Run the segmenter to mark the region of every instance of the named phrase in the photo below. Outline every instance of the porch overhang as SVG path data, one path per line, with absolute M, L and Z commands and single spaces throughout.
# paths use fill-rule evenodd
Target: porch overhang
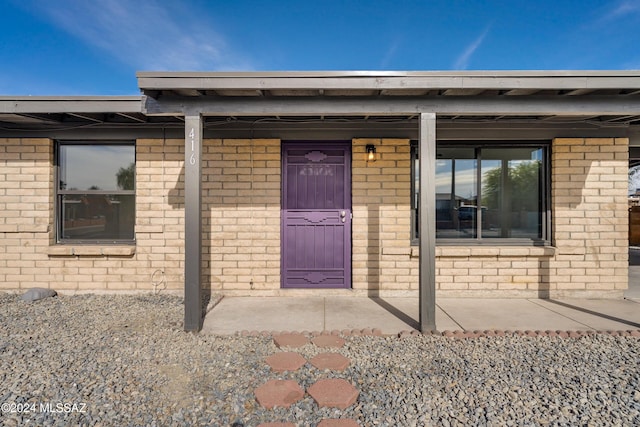
M 267 135 L 273 137 L 300 135 L 312 125 L 321 131 L 329 130 L 342 138 L 380 135 L 416 138 L 419 142 L 420 179 L 426 185 L 420 196 L 421 217 L 420 264 L 420 320 L 422 330 L 435 329 L 435 278 L 432 263 L 435 257 L 435 225 L 426 213 L 435 210 L 435 193 L 427 186 L 433 181 L 436 133 L 439 139 L 510 138 L 523 133 L 538 139 L 562 136 L 629 137 L 631 146 L 640 146 L 640 71 L 480 71 L 392 72 L 370 71 L 330 72 L 137 72 L 141 96 L 0 97 L 0 137 L 20 135 L 26 137 L 46 135 L 50 138 L 112 138 L 116 135 L 185 138 L 185 330 L 198 330 L 201 325 L 201 181 L 200 157 L 204 135 Z
M 195 126 L 220 128 L 244 118 L 254 124 L 291 118 L 322 121 L 340 118 L 381 121 L 390 118 L 415 124 L 418 132 L 420 181 L 424 187 L 420 194 L 420 223 L 419 300 L 420 326 L 423 331 L 435 330 L 435 219 L 427 213 L 435 211 L 435 150 L 437 123 L 528 123 L 607 128 L 633 135 L 640 126 L 640 71 L 503 71 L 479 72 L 287 72 L 237 73 L 173 73 L 139 72 L 137 76 L 142 94 L 142 111 L 146 116 L 187 117 L 186 133 Z M 202 267 L 190 262 L 185 294 L 195 295 L 199 282 L 194 276 Z M 192 254 L 200 251 L 200 235 L 187 227 L 186 244 Z M 187 203 L 185 216 L 190 219 L 199 214 L 199 204 Z M 187 181 L 187 194 L 197 195 L 200 179 Z M 186 174 L 196 171 L 197 165 L 188 163 L 194 152 L 185 152 Z M 187 312 L 200 313 L 199 301 L 193 300 L 186 307 Z M 185 321 L 185 329 L 197 329 L 192 317 L 191 326 Z M 201 146 L 201 139 L 195 142 L 195 147 Z

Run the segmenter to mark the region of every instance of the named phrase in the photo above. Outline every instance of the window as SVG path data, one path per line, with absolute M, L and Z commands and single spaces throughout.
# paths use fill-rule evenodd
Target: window
M 69 242 L 90 243 L 121 243 L 134 242 L 135 208 L 135 147 L 133 143 L 102 143 L 58 142 L 57 147 L 57 176 L 56 197 L 57 241 L 61 243 Z
M 436 199 L 435 203 L 436 237 L 440 243 L 466 241 L 478 243 L 499 242 L 543 243 L 548 240 L 549 220 L 547 197 L 549 193 L 548 144 L 515 142 L 511 143 L 439 143 L 436 149 Z M 419 184 L 418 173 L 419 161 L 416 143 L 412 148 L 413 197 L 412 210 L 412 243 L 418 244 L 419 217 L 418 212 Z

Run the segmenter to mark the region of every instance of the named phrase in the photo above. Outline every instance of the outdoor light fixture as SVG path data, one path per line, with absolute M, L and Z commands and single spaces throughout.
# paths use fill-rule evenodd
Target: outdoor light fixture
M 366 161 L 368 162 L 372 162 L 376 161 L 376 149 L 374 145 L 373 144 L 369 144 L 367 145 L 366 146 Z

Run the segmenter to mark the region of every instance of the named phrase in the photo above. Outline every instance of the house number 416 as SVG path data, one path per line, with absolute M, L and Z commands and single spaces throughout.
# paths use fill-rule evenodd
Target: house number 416
M 195 129 L 193 128 L 192 127 L 188 135 L 190 139 L 191 145 L 191 154 L 189 159 L 189 163 L 192 165 L 196 165 L 195 140 Z

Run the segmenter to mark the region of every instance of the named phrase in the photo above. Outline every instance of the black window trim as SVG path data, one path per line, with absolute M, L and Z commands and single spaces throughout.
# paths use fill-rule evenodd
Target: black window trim
M 136 162 L 136 141 L 128 139 L 126 140 L 100 140 L 84 139 L 82 140 L 55 140 L 54 149 L 54 218 L 55 234 L 54 238 L 56 244 L 67 245 L 71 244 L 78 245 L 135 245 L 135 225 L 132 239 L 94 239 L 90 240 L 76 239 L 66 239 L 62 238 L 62 224 L 60 200 L 62 195 L 94 194 L 98 195 L 102 194 L 117 195 L 130 195 L 134 196 L 134 219 L 136 216 L 136 182 L 134 174 L 134 190 L 61 190 L 59 185 L 61 164 L 60 147 L 72 145 L 119 145 L 132 146 L 134 149 L 134 162 Z
M 462 245 L 475 246 L 551 246 L 552 242 L 551 185 L 552 178 L 551 173 L 551 158 L 552 140 L 466 140 L 462 141 L 444 140 L 437 140 L 436 147 L 465 147 L 478 149 L 480 148 L 501 147 L 539 147 L 544 149 L 544 157 L 542 167 L 542 177 L 544 182 L 541 188 L 543 192 L 542 199 L 542 238 L 537 239 L 521 238 L 482 238 L 480 232 L 476 238 L 462 239 L 450 239 L 436 238 L 436 244 L 442 246 L 458 246 Z M 419 236 L 414 234 L 418 199 L 419 195 L 415 188 L 415 171 L 414 167 L 418 154 L 418 141 L 412 139 L 410 152 L 411 184 L 411 203 L 410 207 L 411 215 L 411 227 L 410 242 L 411 246 L 419 246 Z M 480 224 L 482 220 L 482 212 L 478 212 L 476 221 Z M 479 167 L 477 183 L 481 182 L 481 172 Z M 481 160 L 480 155 L 476 155 L 476 160 Z M 481 194 L 477 196 L 480 203 Z

